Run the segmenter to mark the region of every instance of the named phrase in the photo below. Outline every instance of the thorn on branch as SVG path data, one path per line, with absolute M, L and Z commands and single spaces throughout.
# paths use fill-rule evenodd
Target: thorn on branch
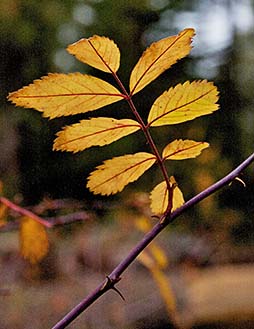
M 246 184 L 243 180 L 238 177 L 235 177 L 235 180 L 239 181 L 246 189 Z
M 113 290 L 121 297 L 124 302 L 125 300 L 125 299 L 122 293 L 114 286 L 113 285 L 112 290 Z
M 232 185 L 234 181 L 239 181 L 246 189 L 246 183 L 239 177 L 237 176 L 233 179 L 235 180 L 232 180 L 229 184 L 230 187 Z
M 121 280 L 121 278 L 120 277 L 113 279 L 108 276 L 107 275 L 105 281 L 100 290 L 105 292 L 106 291 L 111 289 L 115 291 L 122 299 L 123 300 L 125 301 L 125 299 L 123 295 L 115 286 L 115 284 Z

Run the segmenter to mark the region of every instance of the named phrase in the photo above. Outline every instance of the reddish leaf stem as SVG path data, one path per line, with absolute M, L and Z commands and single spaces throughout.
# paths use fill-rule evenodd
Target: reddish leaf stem
M 0 197 L 0 202 L 4 204 L 9 208 L 18 213 L 24 216 L 27 216 L 31 218 L 48 228 L 52 228 L 52 224 L 42 218 L 38 216 L 32 212 L 17 205 L 12 202 L 8 199 L 4 197 Z
M 169 193 L 169 205 L 166 214 L 170 213 L 172 206 L 172 196 L 173 192 L 171 187 L 167 171 L 163 160 L 161 156 L 158 151 L 158 150 L 150 133 L 149 128 L 144 122 L 136 108 L 136 107 L 132 100 L 132 95 L 129 94 L 124 86 L 116 73 L 113 73 L 114 78 L 125 96 L 126 96 L 126 101 L 127 101 L 132 112 L 141 126 L 142 130 L 151 149 L 155 156 L 156 156 L 157 162 L 161 170 L 163 176 L 166 182 Z
M 203 191 L 198 194 L 188 201 L 182 206 L 167 216 L 168 217 L 166 221 L 158 222 L 130 252 L 127 256 L 106 278 L 101 284 L 82 301 L 76 306 L 62 319 L 51 329 L 62 329 L 67 327 L 72 322 L 85 310 L 102 295 L 109 290 L 114 288 L 115 284 L 120 280 L 123 273 L 146 247 L 168 224 L 172 222 L 183 213 L 190 208 L 228 184 L 238 177 L 241 172 L 251 164 L 254 160 L 254 152 L 236 168 L 227 175 Z

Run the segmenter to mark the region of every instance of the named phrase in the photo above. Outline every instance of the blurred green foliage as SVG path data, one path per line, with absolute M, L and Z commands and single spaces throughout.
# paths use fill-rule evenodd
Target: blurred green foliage
M 122 54 L 119 74 L 123 82 L 128 86 L 128 79 L 132 68 L 147 45 L 163 37 L 177 33 L 185 27 L 194 27 L 197 32 L 192 55 L 178 63 L 136 96 L 134 100 L 141 114 L 145 119 L 152 103 L 162 92 L 171 86 L 183 81 L 204 78 L 215 81 L 221 93 L 221 110 L 212 115 L 172 127 L 165 127 L 151 132 L 161 147 L 175 138 L 187 138 L 210 141 L 211 149 L 197 160 L 182 162 L 173 162 L 169 164 L 169 173 L 174 174 L 187 199 L 228 172 L 253 150 L 254 124 L 253 70 L 254 26 L 253 1 L 194 1 L 144 0 L 140 1 L 108 0 L 53 0 L 1 0 L 0 5 L 0 95 L 1 99 L 0 118 L 0 178 L 4 184 L 6 194 L 10 196 L 20 193 L 26 204 L 37 203 L 45 194 L 52 198 L 61 197 L 94 198 L 85 188 L 85 180 L 88 173 L 105 159 L 116 155 L 148 149 L 142 135 L 133 135 L 106 147 L 92 149 L 76 155 L 52 152 L 52 143 L 56 132 L 63 126 L 90 115 L 79 115 L 72 118 L 56 119 L 48 121 L 35 111 L 15 108 L 6 102 L 8 92 L 16 90 L 50 72 L 68 72 L 79 71 L 95 75 L 111 81 L 111 77 L 93 70 L 75 60 L 64 50 L 67 45 L 83 37 L 88 37 L 94 34 L 109 36 L 118 44 Z M 222 209 L 235 207 L 239 210 L 233 232 L 243 231 L 242 236 L 252 239 L 252 220 L 254 209 L 253 171 L 248 170 L 243 177 L 247 184 L 246 190 L 236 182 L 231 189 L 227 189 L 220 194 L 201 204 L 193 214 L 193 224 L 202 222 L 209 227 L 222 218 Z M 98 115 L 111 115 L 119 118 L 128 116 L 128 109 L 125 103 L 118 103 L 98 111 Z M 149 190 L 161 179 L 160 173 L 154 170 L 137 184 L 132 184 L 133 188 Z

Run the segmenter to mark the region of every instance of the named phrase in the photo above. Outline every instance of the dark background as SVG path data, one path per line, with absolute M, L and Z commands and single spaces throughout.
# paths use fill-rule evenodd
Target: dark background
M 169 174 L 175 175 L 187 199 L 205 186 L 223 176 L 253 151 L 254 128 L 253 94 L 254 32 L 253 5 L 252 1 L 139 1 L 46 1 L 8 1 L 2 0 L 0 6 L 0 86 L 1 105 L 0 118 L 0 175 L 6 195 L 12 197 L 19 192 L 25 204 L 37 204 L 43 197 L 58 198 L 66 197 L 90 199 L 94 197 L 85 188 L 87 174 L 105 159 L 114 156 L 148 149 L 142 136 L 135 134 L 113 144 L 102 148 L 93 148 L 75 155 L 51 151 L 55 133 L 63 126 L 88 116 L 90 114 L 61 119 L 45 120 L 37 111 L 15 108 L 5 100 L 9 92 L 16 90 L 49 72 L 70 72 L 81 71 L 100 76 L 101 73 L 80 63 L 65 51 L 67 45 L 83 37 L 88 37 L 94 34 L 107 36 L 115 40 L 121 51 L 121 66 L 119 74 L 123 82 L 128 86 L 129 74 L 145 47 L 153 41 L 174 34 L 187 27 L 195 27 L 196 35 L 193 49 L 190 56 L 175 65 L 158 79 L 133 98 L 144 119 L 156 97 L 171 86 L 189 79 L 206 79 L 214 81 L 220 91 L 220 111 L 184 124 L 154 129 L 152 132 L 158 144 L 162 146 L 176 138 L 186 138 L 209 141 L 211 148 L 201 159 L 169 163 Z M 240 208 L 246 226 L 252 222 L 253 208 L 253 171 L 250 167 L 243 175 L 247 189 L 235 183 L 229 191 L 221 193 L 219 198 L 222 208 L 226 206 Z M 98 111 L 95 115 L 111 115 L 117 117 L 130 117 L 127 106 L 122 102 Z M 132 184 L 130 188 L 148 191 L 155 185 L 159 178 L 151 171 L 153 179 L 147 174 L 136 184 Z M 252 234 L 247 229 L 247 235 Z
M 211 115 L 202 117 L 179 125 L 154 128 L 152 134 L 160 149 L 175 138 L 202 140 L 210 143 L 210 148 L 196 159 L 168 162 L 168 175 L 174 175 L 187 200 L 228 173 L 253 152 L 254 140 L 254 2 L 250 0 L 196 0 L 192 1 L 148 0 L 103 0 L 0 0 L 0 182 L 4 195 L 24 206 L 36 205 L 46 198 L 53 199 L 70 198 L 79 199 L 87 205 L 97 205 L 98 222 L 109 223 L 122 212 L 124 218 L 129 207 L 128 203 L 131 193 L 140 191 L 149 192 L 162 178 L 157 168 L 151 169 L 137 182 L 131 184 L 121 193 L 114 197 L 105 198 L 94 196 L 86 189 L 86 176 L 104 160 L 119 155 L 141 151 L 149 151 L 142 134 L 133 134 L 108 146 L 92 148 L 77 154 L 53 152 L 52 146 L 55 135 L 63 126 L 91 116 L 90 114 L 47 120 L 38 112 L 31 109 L 16 108 L 6 100 L 8 93 L 14 91 L 51 72 L 77 72 L 88 73 L 110 81 L 110 77 L 79 62 L 64 50 L 67 46 L 83 37 L 89 37 L 95 34 L 107 36 L 115 41 L 121 50 L 121 64 L 119 75 L 124 84 L 128 87 L 130 73 L 145 48 L 152 42 L 177 33 L 187 27 L 195 28 L 194 48 L 189 56 L 176 64 L 134 97 L 135 103 L 145 121 L 153 102 L 165 89 L 187 80 L 206 79 L 214 81 L 220 92 L 220 110 Z M 246 187 L 237 181 L 199 204 L 176 222 L 172 229 L 184 239 L 190 235 L 206 240 L 208 235 L 217 247 L 226 243 L 216 261 L 234 258 L 231 246 L 244 247 L 246 259 L 251 259 L 247 249 L 253 247 L 254 237 L 253 221 L 254 209 L 254 178 L 252 165 L 239 177 L 246 183 Z M 95 116 L 131 117 L 128 107 L 122 101 L 94 112 Z M 62 291 L 60 286 L 60 298 L 64 309 L 55 307 L 55 313 L 63 314 L 66 310 L 66 295 L 79 292 Z M 73 247 L 71 240 L 64 240 L 72 230 L 64 228 L 59 242 Z M 98 230 L 92 235 L 101 238 L 92 243 L 96 249 L 100 239 L 110 241 L 110 237 Z M 4 251 L 1 255 L 13 264 L 17 261 L 12 253 Z M 52 272 L 48 277 L 53 278 L 53 270 L 59 256 L 50 264 Z M 24 328 L 22 321 L 14 320 L 15 328 Z M 203 247 L 193 251 L 194 255 L 203 256 Z M 78 236 L 74 248 L 85 242 Z M 3 241 L 12 241 L 12 237 L 2 241 L 1 248 L 8 248 Z M 29 272 L 29 280 L 38 276 Z M 27 296 L 23 295 L 20 301 L 22 305 Z M 245 261 L 237 254 L 237 262 Z M 120 209 L 115 217 L 115 205 Z M 29 329 L 28 320 L 22 319 Z M 187 242 L 188 255 L 191 248 Z M 59 236 L 54 236 L 55 241 L 59 241 Z M 70 259 L 70 268 L 75 269 Z M 52 314 L 52 322 L 57 320 Z M 22 269 L 22 276 L 26 277 Z

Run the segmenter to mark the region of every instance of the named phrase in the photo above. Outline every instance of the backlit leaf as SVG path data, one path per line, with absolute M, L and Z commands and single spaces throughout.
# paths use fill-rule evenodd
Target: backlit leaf
M 94 171 L 90 175 L 88 179 L 87 187 L 95 194 L 110 195 L 122 191 L 127 184 L 136 180 L 147 170 L 155 163 L 156 160 L 155 155 L 143 152 L 138 153 L 126 155 L 107 160 Z
M 209 145 L 209 144 L 205 142 L 198 142 L 191 140 L 184 140 L 180 139 L 172 142 L 167 145 L 164 149 L 162 155 L 165 160 L 181 160 L 190 158 L 194 158 L 199 155 L 200 155 L 202 150 L 210 146 Z
M 32 263 L 36 263 L 43 259 L 46 255 L 48 251 L 49 245 L 47 233 L 45 228 L 43 225 L 27 216 L 24 216 L 21 221 L 20 228 L 20 250 L 23 257 L 28 260 Z
M 54 144 L 54 149 L 57 150 L 77 152 L 96 145 L 101 146 L 109 144 L 140 129 L 139 123 L 133 120 L 125 119 L 117 120 L 113 118 L 100 117 L 98 118 L 93 118 L 89 120 L 83 120 L 76 124 L 69 126 L 65 127 L 62 131 L 58 132 L 57 137 Z
M 167 209 L 168 203 L 168 194 L 167 185 L 165 181 L 163 181 L 155 187 L 152 191 L 150 195 L 151 203 L 151 209 L 153 213 L 159 215 L 164 214 Z M 181 191 L 178 186 L 175 186 L 174 187 L 173 194 L 172 207 L 172 211 L 176 210 L 178 208 L 183 205 L 184 201 L 183 195 Z M 174 184 L 175 185 L 175 181 L 173 177 L 170 177 L 171 188 Z
M 117 46 L 113 41 L 108 38 L 95 35 L 96 36 L 86 39 L 82 39 L 68 46 L 67 50 L 70 54 L 75 55 L 76 58 L 85 63 L 89 65 L 105 72 L 114 73 L 118 70 L 120 63 L 120 52 Z
M 8 98 L 18 106 L 21 106 L 35 109 L 42 112 L 45 117 L 53 118 L 57 117 L 83 113 L 94 110 L 123 99 L 123 95 L 113 86 L 102 80 L 89 75 L 85 75 L 78 73 L 73 73 L 69 74 L 50 74 L 47 76 L 43 77 L 39 80 L 35 80 L 34 83 L 15 92 L 10 93 Z
M 220 107 L 216 103 L 218 99 L 218 89 L 210 82 L 204 81 L 195 81 L 191 83 L 188 81 L 183 84 L 179 84 L 175 87 L 171 88 L 156 99 L 150 111 L 148 118 L 148 122 L 150 126 L 157 126 L 175 124 L 191 120 L 200 116 L 209 114 L 218 109 Z
M 185 29 L 175 36 L 170 36 L 152 44 L 143 54 L 134 68 L 131 74 L 130 81 L 130 90 L 131 94 L 135 94 L 155 79 L 162 73 L 169 68 L 180 59 L 188 55 L 191 49 L 191 40 L 195 33 L 194 29 L 188 28 L 190 29 Z

